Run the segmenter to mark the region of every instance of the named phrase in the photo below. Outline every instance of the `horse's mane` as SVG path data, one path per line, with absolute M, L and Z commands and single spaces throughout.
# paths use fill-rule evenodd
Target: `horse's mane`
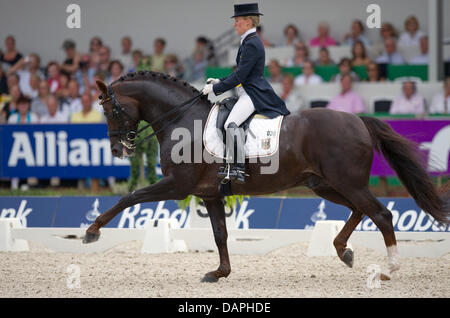
M 142 71 L 132 72 L 122 76 L 117 80 L 110 84 L 112 85 L 121 82 L 125 81 L 142 80 L 153 80 L 158 79 L 156 80 L 165 81 L 174 84 L 179 87 L 186 88 L 192 91 L 192 93 L 198 94 L 201 92 L 187 82 L 179 78 L 168 75 L 163 73 L 145 70 L 146 71 Z M 208 101 L 210 103 L 208 99 L 207 100 L 207 95 L 202 95 L 201 99 Z

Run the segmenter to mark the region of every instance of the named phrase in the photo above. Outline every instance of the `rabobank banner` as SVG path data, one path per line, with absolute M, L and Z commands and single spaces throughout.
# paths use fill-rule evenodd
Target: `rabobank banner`
M 258 198 L 246 199 L 232 211 L 227 211 L 227 215 L 234 218 L 234 224 L 236 228 L 247 229 L 310 229 L 318 220 L 347 220 L 351 213 L 349 209 L 343 206 L 335 204 L 320 198 Z M 120 197 L 110 196 L 100 197 L 0 197 L 0 217 L 14 217 L 19 218 L 24 226 L 31 227 L 87 227 L 94 222 L 96 218 L 117 203 Z M 144 228 L 150 220 L 162 218 L 175 218 L 181 227 L 190 227 L 189 219 L 191 213 L 195 213 L 197 218 L 203 218 L 207 221 L 208 215 L 205 208 L 201 205 L 189 210 L 180 209 L 175 201 L 161 201 L 138 204 L 126 209 L 116 216 L 107 226 L 117 228 Z M 425 232 L 450 231 L 450 227 L 441 226 L 419 208 L 411 198 L 380 198 L 381 202 L 392 212 L 395 231 L 414 231 Z M 377 231 L 374 223 L 366 217 L 359 225 L 356 230 L 369 231 Z M 209 227 L 209 221 L 205 223 Z
M 119 159 L 112 156 L 106 124 L 61 124 L 53 125 L 40 124 L 36 125 L 0 125 L 0 138 L 1 142 L 0 155 L 0 177 L 15 177 L 24 178 L 32 176 L 39 178 L 50 178 L 56 176 L 62 178 L 105 177 L 112 176 L 126 179 L 129 175 L 129 161 L 125 159 Z

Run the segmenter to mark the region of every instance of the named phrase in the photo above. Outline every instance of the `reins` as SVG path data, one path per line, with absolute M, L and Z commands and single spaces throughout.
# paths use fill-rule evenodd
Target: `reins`
M 121 130 L 113 131 L 109 132 L 109 136 L 119 135 L 120 139 L 124 134 L 127 141 L 121 140 L 120 141 L 123 145 L 129 149 L 133 149 L 135 148 L 147 140 L 153 137 L 167 128 L 171 124 L 177 120 L 193 105 L 195 101 L 203 95 L 202 91 L 196 95 L 188 100 L 180 104 L 175 106 L 169 111 L 146 125 L 137 131 L 130 130 L 128 126 L 128 121 L 124 123 L 122 122 L 120 123 L 126 127 L 126 131 Z M 129 115 L 118 101 L 115 96 L 114 92 L 110 84 L 107 88 L 109 98 L 113 104 L 113 109 L 112 113 L 113 118 L 118 119 L 120 114 L 123 114 L 134 122 L 134 124 L 137 124 L 137 120 L 136 120 Z M 131 142 L 138 138 L 140 133 L 147 129 L 156 123 L 166 118 L 179 110 L 190 103 L 190 106 L 182 110 L 181 110 L 179 114 L 167 122 L 160 128 L 133 145 Z M 106 99 L 101 102 L 103 103 L 109 101 Z

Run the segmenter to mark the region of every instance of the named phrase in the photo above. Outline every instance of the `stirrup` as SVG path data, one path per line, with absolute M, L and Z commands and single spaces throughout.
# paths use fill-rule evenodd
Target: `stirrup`
M 228 163 L 226 166 L 225 171 L 221 172 L 220 170 L 217 176 L 222 177 L 224 172 L 226 171 L 226 173 L 224 177 L 221 181 L 222 184 L 226 184 L 231 181 L 230 176 L 230 172 L 231 168 L 229 167 L 232 166 Z M 224 166 L 220 167 L 223 168 L 224 168 Z

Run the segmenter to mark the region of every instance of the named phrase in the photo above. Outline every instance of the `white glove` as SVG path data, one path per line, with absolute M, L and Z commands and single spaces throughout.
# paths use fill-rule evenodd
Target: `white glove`
M 202 91 L 203 95 L 207 95 L 211 92 L 213 91 L 213 84 L 206 84 L 203 89 Z
M 218 79 L 212 78 L 208 78 L 206 82 L 208 84 L 217 84 L 221 81 Z

